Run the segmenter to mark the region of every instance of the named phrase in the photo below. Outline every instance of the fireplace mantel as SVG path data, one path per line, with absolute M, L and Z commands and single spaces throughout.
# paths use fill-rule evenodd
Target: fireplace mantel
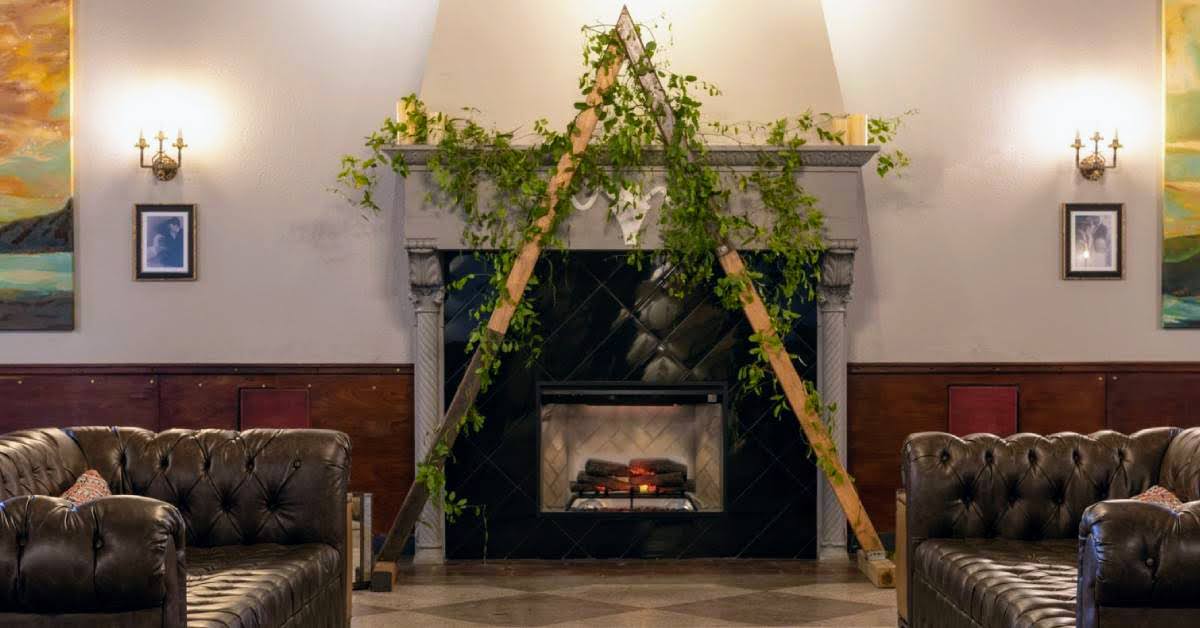
M 427 162 L 437 147 L 422 145 L 398 145 L 385 148 L 389 153 L 403 155 L 410 175 L 397 178 L 394 210 L 401 220 L 408 253 L 410 294 L 414 307 L 415 327 L 413 341 L 416 460 L 424 458 L 444 411 L 443 279 L 439 253 L 466 249 L 461 237 L 465 221 L 459 210 L 438 204 Z M 819 357 L 818 386 L 824 400 L 837 406 L 832 433 L 844 465 L 846 461 L 846 311 L 852 293 L 854 253 L 865 224 L 866 207 L 862 169 L 880 149 L 876 146 L 835 146 L 815 145 L 798 148 L 804 164 L 797 176 L 825 215 L 826 252 L 818 297 Z M 620 226 L 610 215 L 612 200 L 601 194 L 573 199 L 577 210 L 563 223 L 562 240 L 570 250 L 621 251 L 630 249 Z M 817 521 L 820 557 L 846 557 L 846 517 L 827 482 L 820 478 Z M 444 514 L 429 503 L 416 530 L 417 561 L 438 562 L 444 559 Z M 638 245 L 648 251 L 659 247 L 657 211 L 664 196 L 653 191 L 663 175 L 651 151 L 645 170 L 646 216 Z M 767 146 L 710 146 L 710 162 L 735 172 L 754 170 L 761 152 L 783 150 Z M 730 211 L 745 214 L 761 224 L 768 216 L 752 192 L 731 193 Z M 489 208 L 486 187 L 481 194 L 481 208 Z M 751 243 L 745 249 L 757 248 Z
M 862 182 L 862 168 L 879 150 L 878 146 L 811 145 L 794 149 L 802 155 L 803 166 L 798 176 L 807 191 L 818 199 L 818 206 L 826 216 L 826 238 L 832 241 L 857 239 L 862 226 L 865 203 Z M 464 222 L 461 212 L 430 201 L 433 182 L 427 164 L 437 147 L 424 145 L 396 145 L 386 149 L 389 153 L 402 155 L 410 171 L 408 178 L 398 178 L 397 209 L 404 218 L 405 238 L 419 240 L 437 250 L 460 250 L 464 248 L 461 238 Z M 586 210 L 577 210 L 564 222 L 562 234 L 568 248 L 584 250 L 625 250 L 629 248 L 618 225 L 609 217 L 610 199 L 601 194 Z M 709 162 L 735 172 L 753 170 L 761 154 L 786 150 L 771 146 L 718 146 L 709 146 Z M 767 216 L 753 192 L 733 192 L 729 210 L 747 215 L 762 224 Z M 648 196 L 650 207 L 640 241 L 641 248 L 654 249 L 659 245 L 657 211 L 662 201 L 662 194 Z M 656 150 L 647 152 L 646 182 L 643 190 L 653 190 L 657 182 L 661 182 L 662 168 L 657 166 Z M 481 190 L 481 207 L 486 211 L 488 207 L 487 190 Z M 742 248 L 751 249 L 758 248 L 751 242 Z M 577 200 L 587 201 L 586 195 L 578 195 Z

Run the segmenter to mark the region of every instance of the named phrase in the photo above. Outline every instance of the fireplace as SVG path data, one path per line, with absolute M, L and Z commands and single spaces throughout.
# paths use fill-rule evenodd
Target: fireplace
M 440 508 L 427 506 L 416 531 L 416 556 L 424 562 L 455 558 L 691 557 L 710 556 L 809 557 L 822 553 L 845 556 L 847 524 L 831 488 L 808 458 L 807 447 L 795 422 L 774 420 L 769 399 L 736 388 L 736 370 L 753 347 L 741 313 L 726 311 L 706 293 L 675 299 L 660 288 L 671 269 L 654 264 L 634 270 L 623 260 L 629 248 L 620 227 L 610 217 L 611 202 L 602 194 L 590 210 L 580 202 L 561 227 L 563 252 L 543 252 L 536 275 L 543 283 L 525 297 L 538 311 L 547 345 L 539 359 L 507 359 L 491 389 L 476 404 L 488 420 L 482 432 L 461 439 L 447 468 L 448 488 L 478 503 L 486 517 L 465 517 L 446 527 Z M 539 382 L 604 381 L 673 386 L 683 382 L 720 382 L 727 385 L 721 510 L 602 512 L 567 511 L 565 503 L 543 509 L 538 439 L 542 428 L 537 400 Z M 396 211 L 405 240 L 413 311 L 415 458 L 424 457 L 466 363 L 465 340 L 480 322 L 468 316 L 488 291 L 487 265 L 475 263 L 463 248 L 463 213 L 440 203 L 427 162 L 437 147 L 406 145 L 384 149 L 403 156 L 411 176 L 397 179 Z M 854 250 L 866 219 L 862 169 L 879 147 L 810 145 L 799 148 L 804 166 L 798 174 L 807 190 L 822 201 L 828 246 L 815 299 L 794 304 L 804 323 L 787 341 L 789 351 L 800 358 L 804 377 L 816 382 L 824 399 L 838 407 L 831 434 L 844 457 L 846 450 L 846 314 L 853 278 Z M 710 146 L 710 157 L 734 171 L 749 172 L 767 147 Z M 756 193 L 734 189 L 727 200 L 730 211 L 759 221 L 765 216 Z M 661 245 L 657 212 L 662 196 L 652 196 L 639 247 L 651 253 Z M 648 168 L 648 189 L 662 179 L 661 169 Z M 741 247 L 748 263 L 755 266 L 752 241 Z M 465 291 L 446 291 L 447 283 L 470 282 Z M 488 194 L 480 195 L 481 211 L 494 204 Z M 770 273 L 769 263 L 755 270 Z
M 623 253 L 583 251 L 546 252 L 538 262 L 538 276 L 545 279 L 526 297 L 539 315 L 542 352 L 532 359 L 509 354 L 476 406 L 487 419 L 481 431 L 460 436 L 447 467 L 447 487 L 481 509 L 446 525 L 445 553 L 451 559 L 688 558 L 711 557 L 811 558 L 816 556 L 817 473 L 797 421 L 775 416 L 768 390 L 756 393 L 738 386 L 737 371 L 755 348 L 742 313 L 725 309 L 709 291 L 676 298 L 669 289 L 670 269 L 660 264 L 630 265 Z M 439 266 L 447 281 L 463 283 L 463 288 L 446 294 L 443 313 L 445 372 L 443 408 L 468 365 L 466 343 L 477 322 L 470 314 L 490 288 L 487 263 L 470 253 L 444 252 Z M 786 341 L 790 352 L 798 356 L 807 379 L 816 376 L 816 304 L 808 301 L 794 305 L 803 323 Z M 644 460 L 655 461 L 654 476 L 680 472 L 670 491 L 636 480 L 632 468 Z M 576 485 L 589 460 L 605 481 L 607 492 Z
M 670 512 L 679 513 L 720 512 L 724 509 L 725 391 L 722 384 L 701 384 L 670 386 L 638 386 L 628 382 L 588 383 L 542 383 L 538 387 L 540 496 L 541 512 L 587 513 L 606 512 Z

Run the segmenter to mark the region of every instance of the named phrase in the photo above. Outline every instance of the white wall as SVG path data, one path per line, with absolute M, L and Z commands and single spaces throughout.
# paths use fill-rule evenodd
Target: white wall
M 253 0 L 76 0 L 76 190 L 78 213 L 78 328 L 74 333 L 0 334 L 0 362 L 408 361 L 409 308 L 398 226 L 386 216 L 367 221 L 328 191 L 341 153 L 357 149 L 358 139 L 392 110 L 394 98 L 420 87 L 436 13 L 436 0 Z M 891 113 L 918 108 L 901 141 L 916 163 L 902 181 L 868 181 L 870 207 L 851 313 L 853 361 L 1091 360 L 1193 360 L 1200 354 L 1200 335 L 1185 331 L 1162 331 L 1158 324 L 1159 196 L 1161 125 L 1159 0 L 963 1 L 959 0 L 824 0 L 830 41 L 846 110 Z M 200 281 L 173 285 L 131 281 L 131 207 L 138 202 L 190 202 L 199 204 Z M 1066 201 L 1124 201 L 1128 213 L 1126 279 L 1119 282 L 1066 282 L 1059 279 L 1059 204 Z M 154 131 L 159 117 L 169 133 L 182 124 L 190 145 L 180 179 L 163 185 L 136 167 L 132 144 L 140 127 Z M 1119 125 L 1123 142 L 1122 165 L 1099 185 L 1078 180 L 1068 145 L 1077 126 L 1088 133 L 1097 125 L 1104 134 Z M 722 118 L 744 118 L 798 99 L 783 90 L 744 98 L 749 114 L 738 111 L 736 90 L 727 90 Z M 630 8 L 670 14 L 689 5 L 662 0 Z M 704 42 L 714 59 L 732 54 L 716 36 Z M 761 88 L 782 78 L 773 69 L 752 78 Z M 730 25 L 742 23 L 710 12 L 709 19 Z
M 810 107 L 817 111 L 841 111 L 842 100 L 820 0 L 635 0 L 578 0 L 574 1 L 504 0 L 481 11 L 478 0 L 442 0 L 420 97 L 434 111 L 455 112 L 467 104 L 480 110 L 480 117 L 502 129 L 528 128 L 533 120 L 544 116 L 554 128 L 564 128 L 575 115 L 572 103 L 582 99 L 577 84 L 582 68 L 583 25 L 614 24 L 626 3 L 634 20 L 646 26 L 659 45 L 658 60 L 681 74 L 694 74 L 719 86 L 725 93 L 715 97 L 704 96 L 706 116 L 725 121 L 769 121 L 796 114 Z
M 831 42 L 847 109 L 894 113 L 913 107 L 921 110 L 901 139 L 916 164 L 902 182 L 868 182 L 869 228 L 859 260 L 851 315 L 852 361 L 1028 361 L 1195 360 L 1200 354 L 1200 334 L 1159 327 L 1160 192 L 1162 145 L 1160 15 L 1159 0 L 982 1 L 942 0 L 824 0 Z M 1067 282 L 1060 277 L 1059 203 L 1075 201 L 1125 202 L 1127 216 L 1126 280 Z M 1109 172 L 1101 184 L 1083 181 L 1073 171 L 1073 152 L 1067 148 L 1078 126 L 1087 136 L 1097 126 L 1106 137 L 1118 126 L 1124 148 L 1118 170 Z
M 437 1 L 356 0 L 347 3 L 322 0 L 76 0 L 75 157 L 77 224 L 77 329 L 72 333 L 0 334 L 0 362 L 337 362 L 408 361 L 409 311 L 407 280 L 394 223 L 385 217 L 364 221 L 360 213 L 329 192 L 342 153 L 358 149 L 361 138 L 393 110 L 396 97 L 419 88 Z M 198 204 L 199 281 L 192 283 L 142 283 L 132 281 L 132 208 L 134 203 L 181 202 Z M 160 184 L 137 166 L 133 145 L 140 127 L 153 134 L 161 123 L 172 136 L 181 125 L 189 143 L 177 180 Z

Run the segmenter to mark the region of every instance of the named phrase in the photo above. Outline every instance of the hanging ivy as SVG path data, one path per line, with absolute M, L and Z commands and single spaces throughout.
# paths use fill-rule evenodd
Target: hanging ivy
M 558 228 L 574 213 L 571 197 L 582 190 L 601 191 L 616 199 L 623 192 L 641 195 L 644 168 L 651 163 L 663 168 L 667 194 L 657 216 L 661 245 L 653 253 L 633 247 L 628 254 L 630 264 L 643 264 L 649 254 L 671 269 L 668 290 L 678 298 L 698 290 L 715 292 L 726 309 L 740 309 L 750 283 L 762 295 L 778 336 L 752 335 L 751 359 L 737 370 L 742 390 L 769 396 L 777 418 L 790 410 L 766 359 L 770 342 L 779 347 L 799 321 L 792 304 L 799 298 L 812 299 L 819 281 L 825 222 L 817 201 L 797 181 L 804 157 L 799 148 L 814 140 L 841 145 L 845 138 L 830 128 L 833 115 L 807 113 L 766 123 L 725 124 L 703 121 L 701 97 L 719 95 L 717 87 L 692 75 L 675 74 L 659 59 L 657 42 L 646 41 L 644 65 L 624 70 L 597 107 L 598 127 L 586 151 L 574 158 L 575 175 L 569 187 L 559 191 L 551 225 L 541 236 L 544 248 L 563 248 Z M 485 333 L 487 317 L 508 295 L 504 284 L 522 246 L 540 234 L 536 222 L 550 211 L 546 203 L 550 173 L 546 166 L 570 152 L 571 127 L 560 133 L 538 119 L 524 136 L 483 127 L 469 108 L 454 116 L 430 113 L 415 94 L 403 98 L 409 115 L 403 123 L 389 119 L 365 140 L 368 156 L 343 155 L 338 189 L 361 209 L 380 212 L 374 193 L 381 167 L 407 177 L 408 167 L 401 151 L 388 150 L 399 135 L 424 145 L 434 136 L 436 148 L 427 163 L 434 185 L 428 200 L 464 213 L 463 245 L 486 260 L 491 297 L 470 314 L 477 322 L 466 349 L 481 351 L 481 391 L 489 388 L 504 356 L 515 353 L 531 363 L 539 358 L 542 341 L 537 316 L 528 299 L 519 300 L 508 333 L 497 340 Z M 582 98 L 593 91 L 597 71 L 611 62 L 620 45 L 612 26 L 586 26 L 578 111 L 588 107 Z M 753 245 L 762 264 L 772 269 L 771 281 L 754 269 L 739 277 L 717 274 L 717 248 L 726 241 L 738 246 Z M 657 72 L 676 120 L 674 135 L 663 143 L 653 106 L 635 78 L 643 72 Z M 708 145 L 717 138 L 759 148 L 756 166 L 747 172 L 711 163 Z M 757 194 L 766 220 L 725 210 L 733 192 Z M 891 143 L 904 118 L 871 118 L 868 139 L 873 144 Z M 900 150 L 879 152 L 875 169 L 881 177 L 908 166 L 909 158 Z M 420 465 L 417 476 L 438 500 L 445 485 L 444 469 L 435 465 Z M 473 506 L 452 491 L 440 499 L 450 520 Z M 827 429 L 835 408 L 825 405 L 809 384 L 809 409 L 823 417 Z M 826 460 L 836 459 L 837 451 L 819 452 L 815 460 L 834 482 L 845 481 Z M 459 428 L 478 432 L 485 418 L 472 407 Z M 448 287 L 456 290 L 475 277 L 467 275 Z M 485 182 L 488 196 L 483 203 L 480 186 Z M 639 32 L 645 39 L 650 29 L 639 24 Z M 528 288 L 537 288 L 536 273 Z

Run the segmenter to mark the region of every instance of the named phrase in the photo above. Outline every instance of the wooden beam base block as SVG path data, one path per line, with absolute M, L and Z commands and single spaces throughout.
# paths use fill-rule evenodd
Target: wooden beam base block
M 893 562 L 885 558 L 873 558 L 865 551 L 860 549 L 857 553 L 857 562 L 859 570 L 865 575 L 875 587 L 886 589 L 895 587 L 895 566 Z
M 398 569 L 396 563 L 389 561 L 377 561 L 371 576 L 370 589 L 373 592 L 391 592 L 396 583 L 398 576 Z

